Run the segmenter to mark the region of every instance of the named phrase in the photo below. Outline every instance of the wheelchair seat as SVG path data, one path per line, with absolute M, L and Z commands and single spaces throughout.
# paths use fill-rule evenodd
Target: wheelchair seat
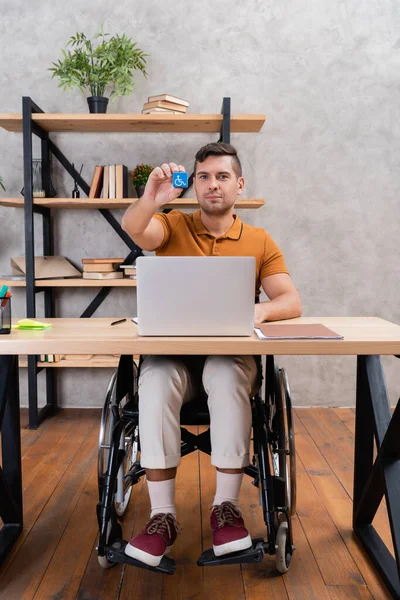
M 192 400 L 182 405 L 180 414 L 181 425 L 191 426 L 200 425 L 210 425 L 210 417 L 207 402 L 207 398 L 205 394 L 200 394 Z M 123 417 L 130 420 L 134 421 L 136 425 L 138 424 L 139 414 L 138 406 L 133 398 L 123 407 Z

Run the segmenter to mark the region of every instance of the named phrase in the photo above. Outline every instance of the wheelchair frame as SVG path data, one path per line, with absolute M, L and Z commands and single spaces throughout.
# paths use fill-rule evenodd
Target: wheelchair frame
M 296 497 L 295 452 L 291 398 L 286 372 L 275 365 L 274 356 L 266 356 L 264 399 L 260 388 L 251 399 L 253 430 L 253 463 L 244 469 L 245 474 L 253 478 L 253 485 L 259 488 L 261 505 L 267 532 L 266 541 L 262 538 L 255 539 L 250 549 L 216 557 L 212 549 L 204 551 L 198 559 L 198 566 L 211 566 L 231 564 L 260 562 L 266 554 L 275 555 L 277 571 L 284 573 L 289 569 L 294 549 L 291 522 L 291 516 L 295 513 Z M 113 374 L 109 382 L 100 424 L 98 469 L 99 501 L 96 508 L 99 527 L 98 559 L 102 568 L 108 568 L 119 562 L 166 574 L 174 574 L 176 565 L 174 559 L 164 556 L 159 566 L 152 567 L 125 555 L 124 550 L 126 543 L 122 538 L 121 519 L 128 505 L 132 488 L 146 472 L 139 464 L 140 444 L 138 433 L 138 369 L 132 356 L 121 356 L 118 368 Z M 181 426 L 181 457 L 198 449 L 211 455 L 210 429 L 198 435 L 193 434 Z M 181 413 L 181 425 L 209 424 L 209 420 L 199 420 L 195 412 L 188 416 L 189 422 L 185 422 L 184 408 L 197 405 L 195 401 L 183 406 Z

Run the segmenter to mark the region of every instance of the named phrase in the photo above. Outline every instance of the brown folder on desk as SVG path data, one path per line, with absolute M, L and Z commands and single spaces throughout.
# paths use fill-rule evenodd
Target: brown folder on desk
M 321 324 L 289 324 L 291 323 L 283 324 L 264 323 L 258 326 L 258 328 L 263 335 L 263 339 L 321 339 L 325 340 L 334 339 L 343 339 L 343 336 Z

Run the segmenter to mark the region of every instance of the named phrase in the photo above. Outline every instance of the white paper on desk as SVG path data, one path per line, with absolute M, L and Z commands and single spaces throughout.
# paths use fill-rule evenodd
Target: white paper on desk
M 267 339 L 263 334 L 259 328 L 254 328 L 254 331 L 259 339 Z
M 138 325 L 138 319 L 136 316 L 135 318 L 131 318 L 132 322 L 133 322 Z

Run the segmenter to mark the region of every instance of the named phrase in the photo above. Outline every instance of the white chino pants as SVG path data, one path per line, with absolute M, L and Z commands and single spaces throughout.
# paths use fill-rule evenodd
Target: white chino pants
M 179 466 L 181 460 L 180 413 L 182 405 L 194 398 L 202 384 L 207 395 L 210 415 L 211 456 L 212 464 L 220 468 L 232 469 L 243 468 L 249 464 L 249 449 L 252 421 L 250 397 L 257 390 L 258 374 L 256 362 L 252 356 L 208 356 L 205 360 L 202 372 L 197 367 L 197 377 L 193 373 L 189 362 L 202 357 L 188 357 L 160 356 L 146 356 L 141 365 L 139 383 L 139 430 L 141 446 L 141 466 L 151 469 L 165 469 Z

